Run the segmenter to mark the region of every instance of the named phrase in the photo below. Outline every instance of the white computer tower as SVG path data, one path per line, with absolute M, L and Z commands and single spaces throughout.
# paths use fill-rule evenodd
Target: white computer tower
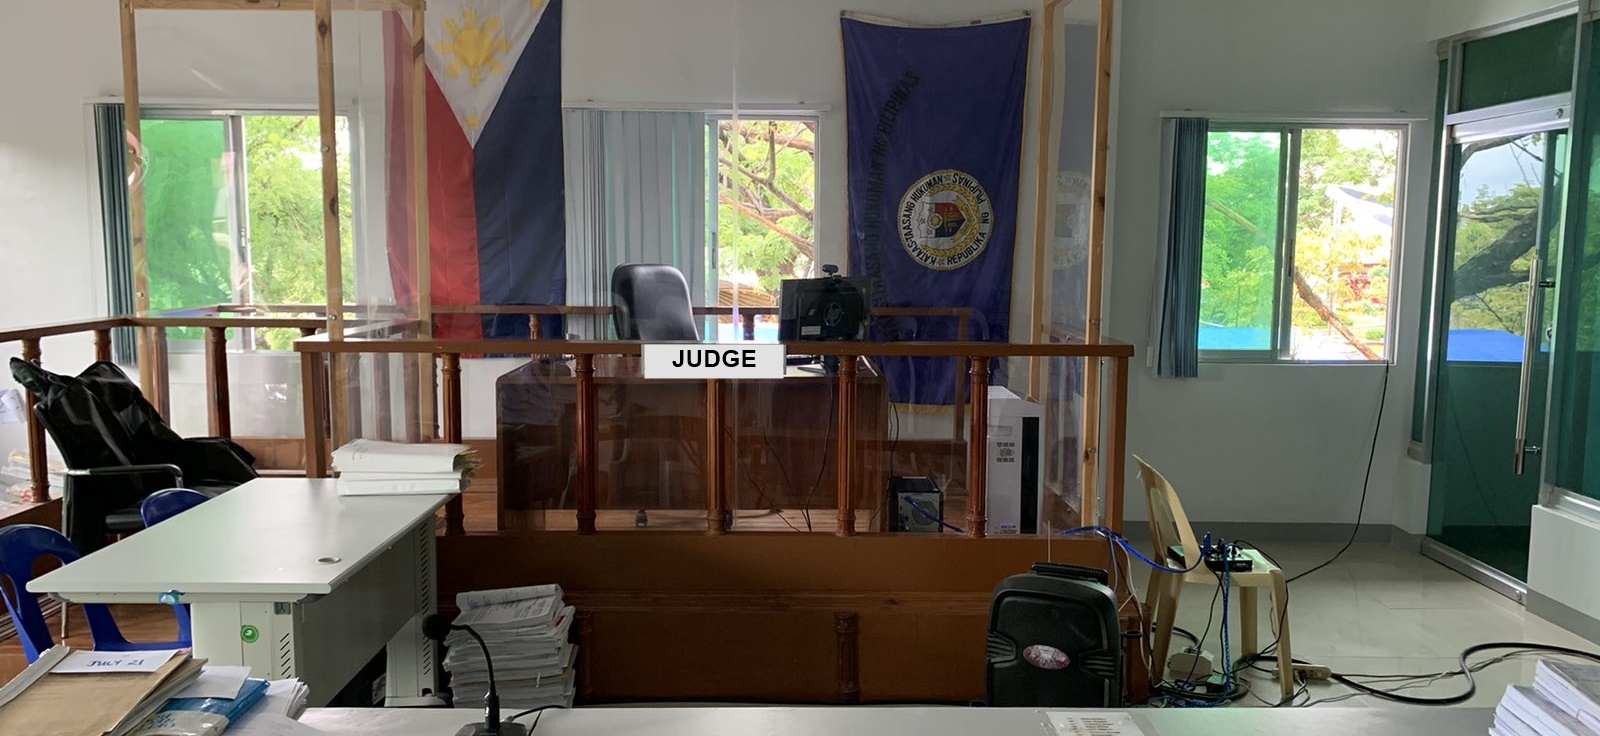
M 1043 430 L 1043 405 L 1023 399 L 1003 386 L 990 386 L 988 405 L 987 468 L 987 534 L 993 536 L 1037 533 L 1041 531 L 1044 505 Z

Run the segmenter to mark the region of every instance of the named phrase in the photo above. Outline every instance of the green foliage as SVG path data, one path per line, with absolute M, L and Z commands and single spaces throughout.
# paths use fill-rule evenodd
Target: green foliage
M 315 116 L 288 115 L 280 116 L 253 116 L 245 118 L 245 142 L 247 154 L 247 191 L 250 212 L 251 268 L 253 275 L 253 302 L 261 304 L 320 304 L 326 302 L 326 283 L 319 124 Z M 342 283 L 346 293 L 354 292 L 353 241 L 351 230 L 351 183 L 347 121 L 339 117 L 338 179 L 341 216 Z M 286 350 L 298 335 L 290 330 L 260 330 L 257 335 L 257 347 Z
M 714 123 L 719 162 L 717 219 L 719 254 L 718 273 L 720 280 L 754 288 L 757 297 L 775 301 L 781 279 L 811 276 L 814 270 L 815 123 L 799 121 L 722 121 Z M 749 289 L 740 303 L 748 303 Z
M 1207 204 L 1203 230 L 1201 323 L 1205 325 L 1268 328 L 1272 325 L 1279 197 L 1278 179 L 1281 154 L 1280 136 L 1275 133 L 1243 132 L 1217 132 L 1208 136 L 1208 175 L 1205 186 Z
M 226 131 L 222 120 L 151 120 L 142 122 L 141 135 L 147 165 L 144 179 L 146 208 L 149 302 L 152 311 L 186 309 L 232 301 L 229 214 L 232 206 L 228 192 L 225 165 Z M 199 330 L 173 330 L 171 339 L 200 339 Z

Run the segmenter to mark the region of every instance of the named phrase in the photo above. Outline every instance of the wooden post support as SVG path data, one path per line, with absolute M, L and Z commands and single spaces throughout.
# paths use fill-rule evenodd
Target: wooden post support
M 49 500 L 49 480 L 45 430 L 43 425 L 36 416 L 32 408 L 40 398 L 30 391 L 24 394 L 27 440 L 30 463 L 30 475 L 31 485 L 29 499 L 34 502 L 43 502 Z M 25 362 L 38 366 L 42 364 L 41 340 L 37 338 L 22 339 L 22 350 L 21 359 Z
M 1099 344 L 1102 338 L 1102 299 L 1104 268 L 1104 244 L 1106 213 L 1110 94 L 1112 79 L 1114 0 L 1101 0 L 1099 8 L 1094 119 L 1094 146 L 1091 171 L 1091 202 L 1087 269 L 1086 342 L 1092 345 Z M 1080 485 L 1086 510 L 1096 502 L 1098 482 L 1101 401 L 1101 365 L 1097 358 L 1084 358 L 1084 407 Z
M 1029 342 L 1048 342 L 1051 292 L 1051 260 L 1047 256 L 1054 241 L 1054 216 L 1056 205 L 1052 196 L 1056 191 L 1056 172 L 1059 160 L 1061 117 L 1057 102 L 1057 40 L 1059 28 L 1057 10 L 1063 0 L 1043 0 L 1042 23 L 1037 27 L 1042 37 L 1035 179 L 1036 189 L 1033 254 L 1033 282 L 1030 318 L 1033 335 Z M 1042 400 L 1049 363 L 1043 356 L 1029 358 L 1029 398 Z
M 576 356 L 576 379 L 577 485 L 577 530 L 579 534 L 594 534 L 596 530 L 596 505 L 598 464 L 597 415 L 593 359 L 592 355 L 583 354 Z
M 216 437 L 231 438 L 231 408 L 230 404 L 226 336 L 226 327 L 207 327 L 205 336 L 206 380 L 208 408 L 208 424 L 211 435 Z
M 326 355 L 314 352 L 301 352 L 302 369 L 301 384 L 303 400 L 303 420 L 305 443 L 305 467 L 307 478 L 324 478 L 329 476 L 330 453 L 327 442 L 327 429 L 326 425 L 328 408 L 325 391 Z
M 144 166 L 136 25 L 132 0 L 119 1 L 124 98 L 125 140 L 131 271 L 135 314 L 143 315 L 149 311 L 147 228 L 144 193 Z M 136 329 L 136 359 L 139 367 L 140 385 L 154 404 L 157 397 L 152 390 L 158 382 L 153 328 Z
M 957 379 L 954 383 L 954 390 L 952 420 L 952 441 L 961 442 L 965 430 L 964 417 L 964 406 L 966 402 L 966 386 Z M 963 314 L 957 318 L 957 333 L 956 340 L 961 341 L 971 341 L 970 328 L 970 319 L 967 314 Z M 965 367 L 965 358 L 954 358 L 956 365 L 955 373 L 958 377 Z
M 726 489 L 724 480 L 725 444 L 723 438 L 723 381 L 712 379 L 706 381 L 706 432 L 705 447 L 706 509 L 707 533 L 711 535 L 725 534 L 728 530 Z
M 837 440 L 835 452 L 836 459 L 837 515 L 836 535 L 845 537 L 855 535 L 855 506 L 854 495 L 856 483 L 854 450 L 857 362 L 856 356 L 840 356 L 835 394 L 837 426 L 835 433 Z
M 1083 524 L 1103 524 L 1119 534 L 1123 531 L 1123 513 L 1125 472 L 1128 389 L 1130 360 L 1125 357 L 1114 358 L 1112 384 L 1112 406 L 1108 418 L 1109 451 L 1105 458 L 1107 476 L 1103 518 L 1096 520 L 1085 518 Z
M 334 64 L 333 17 L 331 0 L 313 0 L 314 11 L 320 144 L 327 325 L 329 339 L 342 340 L 344 325 L 340 201 L 339 197 L 336 99 Z
M 112 350 L 111 333 L 110 329 L 98 329 L 94 331 L 93 337 L 95 354 L 95 361 L 111 361 L 113 358 Z
M 442 365 L 441 372 L 443 396 L 443 420 L 444 442 L 449 443 L 461 443 L 463 434 L 462 419 L 462 395 L 460 377 L 460 355 L 453 353 L 442 354 Z M 446 536 L 464 534 L 464 508 L 462 496 L 458 494 L 452 498 L 445 508 Z
M 413 194 L 413 222 L 417 319 L 421 337 L 433 338 L 433 313 L 431 301 L 431 255 L 429 191 L 427 153 L 427 110 L 428 74 L 425 55 L 426 41 L 425 8 L 419 7 L 412 11 L 411 127 L 411 165 Z M 418 380 L 408 383 L 416 392 L 407 399 L 415 401 L 417 413 L 415 419 L 407 415 L 408 434 L 415 426 L 421 436 L 431 439 L 437 435 L 435 379 L 435 364 L 432 354 L 417 355 Z
M 967 463 L 968 506 L 966 515 L 967 537 L 982 538 L 986 536 L 987 513 L 986 462 L 989 368 L 988 359 L 983 357 L 971 357 L 970 362 L 968 391 L 971 403 Z
M 401 356 L 402 362 L 402 380 L 404 387 L 404 436 L 406 442 L 417 443 L 422 441 L 423 435 L 420 401 L 421 360 L 432 360 L 431 354 L 406 354 Z
M 835 624 L 837 649 L 836 658 L 836 673 L 838 698 L 840 703 L 857 703 L 860 699 L 859 676 L 859 614 L 855 612 L 835 612 Z

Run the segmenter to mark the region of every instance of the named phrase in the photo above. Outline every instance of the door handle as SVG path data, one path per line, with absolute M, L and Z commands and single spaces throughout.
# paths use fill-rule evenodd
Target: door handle
M 1526 306 L 1523 353 L 1519 379 L 1519 389 L 1516 418 L 1513 465 L 1513 472 L 1518 475 L 1524 474 L 1527 455 L 1541 449 L 1527 444 L 1527 431 L 1533 367 L 1541 341 L 1538 339 L 1542 300 L 1541 290 L 1554 283 L 1541 279 L 1542 260 L 1536 257 L 1530 263 L 1528 281 L 1528 292 Z

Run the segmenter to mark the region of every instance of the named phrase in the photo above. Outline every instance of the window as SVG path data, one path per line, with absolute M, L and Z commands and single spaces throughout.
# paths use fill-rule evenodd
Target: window
M 816 119 L 745 119 L 713 118 L 707 123 L 714 156 L 706 168 L 715 175 L 716 215 L 712 237 L 717 304 L 722 306 L 775 307 L 781 279 L 812 277 L 815 273 L 815 229 Z M 763 339 L 777 340 L 776 318 L 757 320 L 757 335 Z M 726 339 L 736 339 L 731 323 L 723 328 Z
M 140 124 L 146 164 L 145 191 L 150 309 L 155 312 L 200 308 L 220 304 L 324 304 L 326 300 L 321 185 L 320 128 L 315 114 L 215 114 L 174 110 L 147 111 Z M 353 242 L 351 235 L 350 132 L 346 117 L 338 118 L 339 173 L 345 289 L 349 294 L 354 287 Z M 232 330 L 236 348 L 287 350 L 299 332 L 288 329 Z M 108 197 L 104 203 L 107 221 L 127 220 L 126 201 Z M 121 130 L 99 131 L 102 153 L 120 150 Z M 182 349 L 181 341 L 201 339 L 200 329 L 178 329 L 168 332 L 175 348 Z M 115 293 L 129 277 L 111 279 L 113 304 L 131 305 L 131 296 Z M 127 268 L 125 259 L 111 258 L 116 268 Z
M 1198 346 L 1203 359 L 1217 361 L 1343 361 L 1386 360 L 1389 354 L 1390 266 L 1394 248 L 1402 130 L 1397 127 L 1234 125 L 1212 122 L 1207 141 Z

